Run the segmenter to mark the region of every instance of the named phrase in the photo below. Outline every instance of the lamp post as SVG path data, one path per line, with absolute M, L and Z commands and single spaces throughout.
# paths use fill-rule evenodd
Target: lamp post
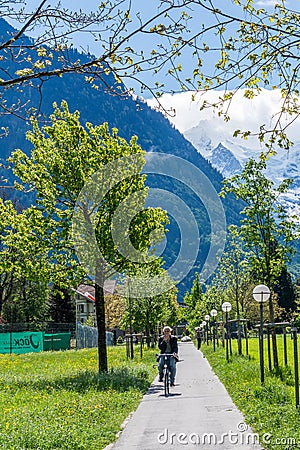
M 229 336 L 228 331 L 228 313 L 231 311 L 232 307 L 231 303 L 229 302 L 224 302 L 222 305 L 222 311 L 225 312 L 226 316 L 226 358 L 227 362 L 229 361 L 228 348 L 228 340 Z
M 207 338 L 206 336 L 207 330 L 206 325 L 207 325 L 205 320 L 203 320 L 202 325 L 201 323 L 203 329 L 204 335 L 204 340 L 203 338 L 204 343 L 207 342 Z
M 130 339 L 129 343 L 130 353 L 130 358 L 133 359 L 134 357 L 133 340 L 132 331 L 133 333 L 132 326 L 132 302 L 130 288 L 130 278 L 128 278 L 128 289 L 129 315 L 129 322 L 130 334 L 129 339 Z
M 260 284 L 262 285 L 257 285 L 253 290 L 253 297 L 260 305 L 260 326 L 259 339 L 260 361 L 260 372 L 261 384 L 265 383 L 264 382 L 264 357 L 263 334 L 263 303 L 269 299 L 270 297 L 270 290 L 266 285 Z
M 215 352 L 215 335 L 216 321 L 215 319 L 217 315 L 218 314 L 216 309 L 212 309 L 210 312 L 210 314 L 213 318 L 213 348 Z
M 207 313 L 204 318 L 206 322 L 207 326 L 207 346 L 209 343 L 209 329 L 210 317 Z

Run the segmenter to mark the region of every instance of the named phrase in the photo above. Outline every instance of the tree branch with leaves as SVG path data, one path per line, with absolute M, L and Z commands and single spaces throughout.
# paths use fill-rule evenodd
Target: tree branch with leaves
M 137 9 L 137 5 L 132 0 L 114 0 L 102 1 L 96 11 L 69 11 L 60 3 L 51 7 L 44 1 L 31 11 L 23 2 L 13 0 L 9 5 L 5 2 L 0 3 L 0 17 L 12 21 L 19 26 L 7 36 L 3 36 L 0 45 L 0 56 L 6 68 L 0 76 L 3 113 L 19 109 L 23 105 L 5 105 L 4 88 L 20 88 L 26 83 L 41 90 L 44 83 L 52 77 L 60 77 L 69 73 L 76 73 L 85 77 L 86 82 L 96 89 L 104 89 L 119 95 L 127 95 L 133 91 L 137 94 L 147 91 L 158 100 L 158 106 L 163 109 L 158 98 L 165 92 L 185 90 L 195 91 L 191 98 L 212 89 L 224 89 L 218 100 L 212 104 L 204 102 L 202 108 L 214 107 L 225 120 L 230 120 L 230 106 L 236 92 L 243 88 L 245 98 L 252 99 L 260 93 L 262 88 L 281 90 L 282 101 L 271 125 L 262 123 L 259 130 L 236 130 L 236 134 L 246 139 L 252 132 L 272 150 L 277 145 L 288 149 L 291 145 L 286 129 L 299 115 L 299 39 L 298 26 L 300 18 L 300 12 L 289 8 L 281 2 L 271 7 L 257 8 L 252 0 L 232 0 L 220 6 L 218 0 L 167 0 L 153 1 L 153 6 L 145 11 Z M 94 55 L 90 53 L 88 44 L 83 48 L 80 58 L 73 58 L 73 39 L 78 41 L 81 34 L 88 37 L 95 50 Z

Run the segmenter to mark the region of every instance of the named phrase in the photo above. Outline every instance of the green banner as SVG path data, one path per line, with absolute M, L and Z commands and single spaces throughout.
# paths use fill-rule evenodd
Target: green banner
M 32 352 L 38 352 L 43 351 L 43 332 L 13 332 L 11 333 L 0 333 L 0 353 L 13 353 L 20 354 Z
M 44 351 L 59 350 L 65 350 L 70 349 L 70 342 L 71 334 L 72 333 L 68 332 L 66 333 L 44 334 L 44 338 L 43 345 Z

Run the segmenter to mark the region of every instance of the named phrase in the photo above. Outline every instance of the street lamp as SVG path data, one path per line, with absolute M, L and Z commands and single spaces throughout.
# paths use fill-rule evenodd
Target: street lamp
M 222 311 L 225 312 L 226 316 L 226 358 L 227 362 L 229 361 L 228 348 L 228 313 L 231 311 L 232 307 L 231 303 L 229 302 L 224 302 L 222 305 Z
M 131 350 L 127 352 L 130 354 L 130 358 L 133 359 L 134 357 L 133 341 L 133 337 L 132 332 L 133 332 L 132 327 L 132 302 L 130 288 L 130 279 L 129 277 L 127 281 L 128 293 L 128 299 L 129 319 L 129 342 L 128 351 L 129 349 Z
M 215 337 L 216 321 L 215 319 L 217 315 L 218 314 L 216 309 L 212 309 L 210 312 L 210 314 L 213 318 L 213 347 L 215 352 Z
M 207 324 L 206 333 L 207 331 L 207 346 L 209 343 L 209 329 L 210 317 L 207 313 L 204 318 Z
M 207 324 L 205 320 L 203 320 L 202 325 L 201 323 L 203 329 L 204 335 L 203 333 L 204 339 L 204 344 L 207 340 L 206 335 L 207 329 L 206 331 L 206 326 Z
M 260 360 L 260 366 L 261 384 L 265 383 L 264 382 L 264 357 L 263 334 L 263 303 L 269 299 L 270 297 L 270 290 L 266 285 L 260 284 L 262 285 L 257 285 L 253 290 L 253 297 L 260 305 L 260 327 L 259 338 Z

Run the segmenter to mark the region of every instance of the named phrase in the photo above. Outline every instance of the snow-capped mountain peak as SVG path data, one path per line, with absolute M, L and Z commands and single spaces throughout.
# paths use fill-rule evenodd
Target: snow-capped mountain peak
M 227 148 L 220 142 L 216 147 L 209 152 L 207 156 L 213 167 L 217 169 L 226 179 L 234 174 L 241 172 L 242 168 L 241 164 L 231 151 Z
M 212 109 L 201 109 L 198 101 L 192 101 L 192 93 L 188 92 L 173 95 L 167 94 L 160 98 L 160 102 L 167 110 L 171 108 L 176 111 L 176 115 L 168 118 L 173 124 L 213 166 L 226 178 L 240 172 L 249 158 L 258 158 L 261 152 L 265 150 L 264 146 L 255 136 L 251 136 L 245 141 L 241 137 L 233 138 L 235 129 L 250 130 L 257 134 L 261 124 L 266 123 L 270 126 L 281 101 L 280 91 L 269 91 L 263 88 L 260 95 L 251 102 L 245 98 L 242 89 L 233 99 L 229 113 L 230 119 L 227 123 Z M 278 153 L 270 158 L 267 164 L 267 176 L 273 181 L 276 187 L 284 178 L 293 178 L 293 183 L 284 198 L 290 210 L 295 214 L 300 214 L 300 148 L 299 120 L 292 121 L 289 137 L 295 144 L 289 151 L 278 149 Z M 221 94 L 217 91 L 210 91 L 200 94 L 200 100 L 204 99 L 203 95 L 207 96 L 210 104 L 217 100 Z M 147 101 L 151 106 L 155 101 Z

